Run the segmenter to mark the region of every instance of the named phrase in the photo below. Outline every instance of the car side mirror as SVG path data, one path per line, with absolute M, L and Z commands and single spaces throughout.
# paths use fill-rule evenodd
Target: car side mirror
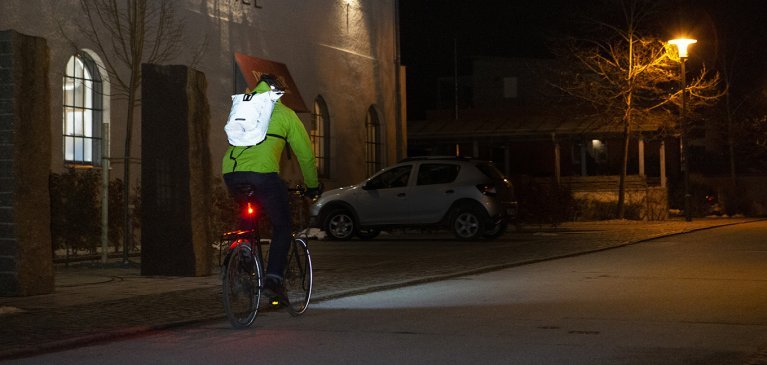
M 371 185 L 370 181 L 369 181 L 362 185 L 362 189 L 365 190 L 376 190 L 377 188 L 372 184 Z

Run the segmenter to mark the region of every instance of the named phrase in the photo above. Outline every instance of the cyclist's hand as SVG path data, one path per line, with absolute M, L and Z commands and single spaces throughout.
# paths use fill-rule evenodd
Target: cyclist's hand
M 313 200 L 319 197 L 320 194 L 318 186 L 314 188 L 307 188 L 304 194 L 303 193 L 304 197 L 305 197 Z

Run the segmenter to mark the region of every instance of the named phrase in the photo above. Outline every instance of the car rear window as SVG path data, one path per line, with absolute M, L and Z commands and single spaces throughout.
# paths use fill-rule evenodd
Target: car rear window
M 460 166 L 456 164 L 447 164 L 425 163 L 420 165 L 417 178 L 417 185 L 445 184 L 453 182 L 457 177 L 460 170 Z

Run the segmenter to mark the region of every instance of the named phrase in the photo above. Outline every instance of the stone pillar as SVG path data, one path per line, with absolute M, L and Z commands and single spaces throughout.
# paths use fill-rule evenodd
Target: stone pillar
M 49 52 L 45 39 L 23 35 L 13 31 L 0 31 L 0 296 L 24 296 L 50 293 L 54 291 L 54 281 L 50 225 L 50 200 L 48 183 L 51 161 L 51 124 L 49 79 Z
M 210 112 L 206 96 L 207 83 L 204 74 L 184 66 L 166 66 L 143 64 L 142 70 L 142 148 L 141 271 L 143 275 L 204 276 L 211 272 L 213 238 L 209 222 L 212 204 L 212 189 L 211 158 L 208 143 Z

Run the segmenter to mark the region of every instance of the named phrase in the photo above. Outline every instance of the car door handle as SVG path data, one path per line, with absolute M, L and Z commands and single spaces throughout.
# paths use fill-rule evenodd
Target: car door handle
M 406 195 L 406 193 L 401 193 L 397 194 L 397 197 L 405 197 Z
M 450 194 L 454 193 L 454 190 L 452 189 L 447 190 L 445 192 L 446 194 Z

